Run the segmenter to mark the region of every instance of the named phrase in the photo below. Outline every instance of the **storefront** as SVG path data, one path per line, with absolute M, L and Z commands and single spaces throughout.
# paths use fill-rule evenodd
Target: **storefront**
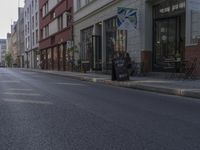
M 171 67 L 167 63 L 168 67 L 166 67 L 166 65 L 165 61 L 176 59 L 184 59 L 185 55 L 185 23 L 186 25 L 185 18 L 185 0 L 167 0 L 169 1 L 165 1 L 153 6 L 153 70 L 156 71 L 171 71 L 166 69 Z
M 200 0 L 137 0 L 133 2 L 130 0 L 124 0 L 122 1 L 115 1 L 108 5 L 102 6 L 101 9 L 93 12 L 86 12 L 87 6 L 80 10 L 75 13 L 74 38 L 75 45 L 77 45 L 80 52 L 80 59 L 84 60 L 88 60 L 93 70 L 96 69 L 98 63 L 101 71 L 111 70 L 111 65 L 114 52 L 128 52 L 134 62 L 143 64 L 145 72 L 171 72 L 172 67 L 167 61 L 190 59 L 189 55 L 196 55 L 193 53 L 200 54 L 192 49 L 199 49 L 198 43 L 200 38 Z M 117 11 L 119 7 L 129 10 L 137 10 L 138 27 L 134 30 L 119 30 L 116 21 L 117 15 Z M 91 8 L 96 6 L 101 1 L 96 1 L 88 5 Z M 85 13 L 85 16 L 82 14 Z
M 81 62 L 85 63 L 89 63 L 90 68 L 89 66 L 88 70 L 96 71 L 109 72 L 111 71 L 112 63 L 113 56 L 115 52 L 129 52 L 136 61 L 140 61 L 140 58 L 133 53 L 133 46 L 135 51 L 140 51 L 140 44 L 139 39 L 142 37 L 139 34 L 139 30 L 135 32 L 131 30 L 128 34 L 126 30 L 118 30 L 117 21 L 117 11 L 118 7 L 122 7 L 137 8 L 141 6 L 140 1 L 136 1 L 135 3 L 130 3 L 130 0 L 124 0 L 122 1 L 113 1 L 112 4 L 107 5 L 108 2 L 95 1 L 87 4 L 88 5 L 75 13 L 74 18 L 75 18 L 74 27 L 74 40 L 75 44 L 78 48 L 80 55 Z M 133 42 L 131 39 L 136 32 L 138 38 Z M 86 8 L 88 7 L 92 8 L 95 7 L 99 7 L 93 12 L 88 12 L 93 9 Z M 103 10 L 97 10 L 101 8 Z M 79 17 L 83 16 L 80 19 Z M 79 18 L 79 20 L 76 19 Z
M 69 53 L 67 53 L 66 47 L 66 43 L 64 43 L 47 49 L 41 50 L 41 62 L 40 66 L 41 64 L 41 69 L 52 70 L 57 70 L 61 71 L 70 70 L 71 67 L 69 67 L 70 65 Z
M 117 25 L 116 20 L 117 22 L 117 18 L 116 16 L 103 21 L 103 23 L 105 26 L 105 30 L 102 30 L 102 23 L 98 23 L 92 26 L 85 29 L 81 30 L 81 49 L 80 54 L 82 62 L 87 63 L 89 67 L 86 69 L 95 70 L 102 70 L 102 40 L 105 40 L 105 48 L 106 54 L 105 52 L 106 58 L 104 64 L 104 70 L 111 70 L 112 65 L 112 61 L 114 52 L 126 52 L 127 44 L 127 32 L 123 30 L 117 30 Z M 106 33 L 105 34 L 105 39 L 102 38 L 102 32 Z

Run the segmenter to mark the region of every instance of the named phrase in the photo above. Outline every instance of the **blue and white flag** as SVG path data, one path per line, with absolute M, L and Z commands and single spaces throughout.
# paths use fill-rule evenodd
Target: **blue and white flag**
M 118 30 L 136 30 L 138 27 L 138 11 L 137 9 L 127 8 L 119 7 L 117 13 L 117 20 Z

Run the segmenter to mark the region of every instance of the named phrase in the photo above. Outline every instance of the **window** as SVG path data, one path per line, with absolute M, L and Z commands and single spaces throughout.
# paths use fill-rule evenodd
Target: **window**
M 35 35 L 33 31 L 32 36 L 32 45 L 36 44 L 35 43 Z
M 32 29 L 34 29 L 34 23 L 35 25 L 34 20 L 34 16 L 32 16 Z
M 93 56 L 91 55 L 93 54 L 92 50 L 93 52 L 92 47 L 92 39 L 93 27 L 92 27 L 85 29 L 81 31 L 81 42 L 82 40 L 81 47 L 81 59 L 83 60 L 87 60 L 91 61 Z
M 30 26 L 29 28 L 30 24 L 28 21 L 28 33 L 30 33 Z
M 61 31 L 63 28 L 63 16 L 62 15 L 58 17 L 58 31 Z
M 85 0 L 85 3 L 86 5 L 90 3 L 91 2 L 93 1 L 91 0 Z
M 27 37 L 25 41 L 26 47 L 27 50 L 28 48 L 28 41 Z
M 42 34 L 42 37 L 43 39 L 49 36 L 49 26 L 48 25 L 44 27 L 41 34 Z
M 45 28 L 45 37 L 48 37 L 49 35 L 49 28 L 48 24 Z
M 37 9 L 37 0 L 35 0 L 35 9 Z
M 199 22 L 200 18 L 200 12 L 198 11 L 192 11 L 191 14 L 191 38 L 192 38 L 191 40 L 192 44 L 196 44 L 200 42 L 200 27 L 199 29 L 200 25 L 200 20 Z
M 32 0 L 32 11 L 34 8 L 34 1 Z
M 91 0 L 85 0 L 86 2 L 87 5 L 90 1 Z
M 27 23 L 25 26 L 25 35 L 27 35 Z
M 30 41 L 30 36 L 28 36 L 27 48 L 30 48 L 30 43 L 29 45 Z
M 36 12 L 35 17 L 35 25 L 37 28 L 38 24 L 38 12 Z
M 38 30 L 36 30 L 36 43 L 38 43 L 38 36 L 39 38 L 38 34 Z
M 43 17 L 48 13 L 49 9 L 48 5 L 48 1 L 47 1 L 42 8 L 42 15 Z
M 43 35 L 44 37 L 43 33 L 43 29 L 41 29 L 40 32 L 40 39 L 43 39 Z
M 81 8 L 81 0 L 77 0 L 77 10 Z
M 126 51 L 126 47 L 127 35 L 126 31 L 122 30 L 117 30 L 117 28 L 116 17 L 109 19 L 105 21 L 106 37 L 106 59 L 107 69 L 111 69 L 111 64 L 113 56 L 113 53 L 117 51 L 119 52 L 123 52 Z

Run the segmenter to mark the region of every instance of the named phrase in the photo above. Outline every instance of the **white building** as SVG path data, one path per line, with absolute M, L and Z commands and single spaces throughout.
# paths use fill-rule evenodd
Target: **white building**
M 39 39 L 39 7 L 38 0 L 25 0 L 24 13 L 24 30 L 25 54 L 26 52 L 25 61 L 25 67 L 30 68 L 37 68 L 39 65 L 39 47 L 38 49 L 39 43 L 38 45 Z
M 200 0 L 120 0 L 74 0 L 74 42 L 80 51 L 79 56 L 81 60 L 89 63 L 92 69 L 105 71 L 111 69 L 111 61 L 113 57 L 113 53 L 117 51 L 125 51 L 129 53 L 133 61 L 144 64 L 142 68 L 146 71 L 167 71 L 163 65 L 163 61 L 175 57 L 180 57 L 180 59 L 189 58 L 194 52 L 190 51 L 191 47 L 196 46 L 200 37 L 200 30 L 199 26 L 200 22 Z M 118 30 L 117 21 L 117 14 L 119 7 L 135 10 L 137 14 L 137 27 L 135 30 L 134 28 L 127 31 L 123 30 Z

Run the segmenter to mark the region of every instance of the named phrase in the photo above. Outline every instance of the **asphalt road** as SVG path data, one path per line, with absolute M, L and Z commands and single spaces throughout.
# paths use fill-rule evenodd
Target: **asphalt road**
M 14 69 L 0 69 L 0 150 L 200 150 L 200 100 L 160 94 L 115 87 L 76 80 L 68 78 L 38 73 L 34 72 L 22 71 Z

